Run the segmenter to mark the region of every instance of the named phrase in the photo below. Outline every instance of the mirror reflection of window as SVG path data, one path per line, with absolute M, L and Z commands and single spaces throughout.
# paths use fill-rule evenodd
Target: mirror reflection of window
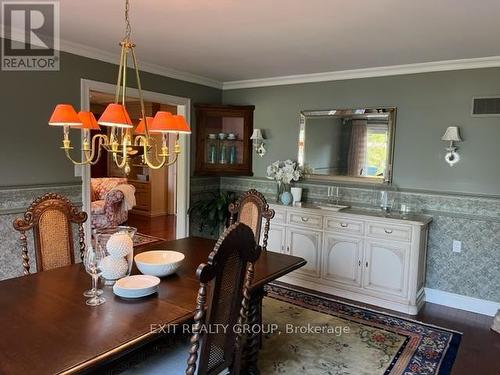
M 367 126 L 367 149 L 365 162 L 366 176 L 373 177 L 384 177 L 387 162 L 388 130 L 387 124 L 380 124 L 376 125 L 372 124 Z

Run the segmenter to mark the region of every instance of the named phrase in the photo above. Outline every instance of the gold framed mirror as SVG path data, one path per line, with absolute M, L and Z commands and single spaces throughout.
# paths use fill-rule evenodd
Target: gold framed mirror
M 394 142 L 396 118 L 396 107 L 378 107 L 371 108 L 317 110 L 305 110 L 300 113 L 300 121 L 298 147 L 298 162 L 304 169 L 307 178 L 380 184 L 392 182 L 392 169 L 394 158 Z

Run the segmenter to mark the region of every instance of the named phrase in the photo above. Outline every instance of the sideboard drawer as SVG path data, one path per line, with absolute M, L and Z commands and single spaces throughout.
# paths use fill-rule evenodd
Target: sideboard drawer
M 307 213 L 293 212 L 287 212 L 287 223 L 293 225 L 298 225 L 318 229 L 322 229 L 322 216 Z
M 325 230 L 339 232 L 349 234 L 355 234 L 362 235 L 363 231 L 364 223 L 360 221 L 336 217 L 325 217 L 325 222 L 324 224 Z
M 382 223 L 367 223 L 367 236 L 392 240 L 407 241 L 407 242 L 411 241 L 411 235 L 412 231 L 410 226 L 402 226 L 390 224 L 386 225 Z
M 273 209 L 275 210 L 275 214 L 272 220 L 271 219 L 271 223 L 280 224 L 285 224 L 285 222 L 286 214 L 284 210 L 278 209 Z

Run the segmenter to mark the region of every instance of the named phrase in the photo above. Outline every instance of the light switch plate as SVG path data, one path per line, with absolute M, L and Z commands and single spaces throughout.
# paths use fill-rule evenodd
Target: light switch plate
M 460 253 L 462 248 L 462 242 L 457 240 L 453 240 L 453 242 L 452 251 L 455 252 Z

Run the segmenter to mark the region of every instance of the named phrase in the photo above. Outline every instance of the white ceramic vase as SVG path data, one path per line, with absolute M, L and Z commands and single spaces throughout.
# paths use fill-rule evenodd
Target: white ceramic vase
M 302 193 L 302 188 L 298 187 L 293 187 L 291 188 L 291 192 L 293 199 L 293 204 L 294 204 L 301 201 Z

